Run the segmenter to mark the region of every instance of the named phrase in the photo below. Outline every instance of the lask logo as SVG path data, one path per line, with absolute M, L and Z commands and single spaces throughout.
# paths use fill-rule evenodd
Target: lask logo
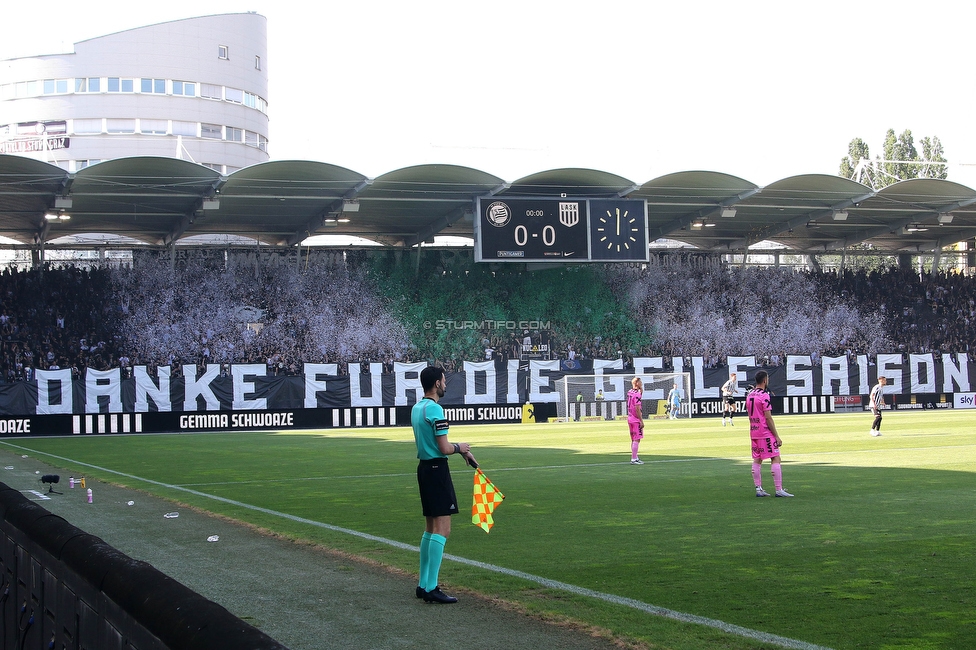
M 559 202 L 559 220 L 565 227 L 572 227 L 579 223 L 580 218 L 579 209 L 579 203 L 575 202 Z

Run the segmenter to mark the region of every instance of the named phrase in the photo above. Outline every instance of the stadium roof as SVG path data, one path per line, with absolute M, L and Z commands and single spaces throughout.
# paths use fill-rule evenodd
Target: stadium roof
M 56 166 L 21 156 L 0 155 L 0 235 L 31 246 L 69 235 L 108 234 L 129 237 L 149 245 L 162 246 L 196 235 L 238 235 L 276 246 L 294 246 L 310 236 L 334 234 L 363 237 L 391 247 L 409 247 L 441 235 L 472 237 L 474 200 L 477 196 L 514 196 L 623 197 L 647 200 L 650 239 L 669 238 L 705 251 L 734 252 L 768 239 L 803 254 L 838 251 L 862 242 L 886 252 L 924 252 L 976 237 L 976 190 L 945 180 L 919 179 L 904 181 L 877 191 L 848 179 L 826 175 L 796 175 L 761 188 L 746 180 L 718 172 L 690 171 L 671 174 L 640 183 L 601 170 L 559 169 L 541 172 L 510 182 L 473 168 L 434 164 L 404 168 L 372 178 L 338 166 L 312 161 L 273 161 L 250 166 L 225 177 L 202 165 L 171 158 L 139 157 L 110 160 L 71 174 Z M 45 218 L 61 209 L 70 220 Z

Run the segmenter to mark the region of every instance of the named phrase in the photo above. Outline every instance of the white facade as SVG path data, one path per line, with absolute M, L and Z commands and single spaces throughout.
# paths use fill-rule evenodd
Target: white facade
M 76 43 L 73 53 L 16 58 L 0 62 L 0 153 L 23 155 L 49 162 L 73 172 L 100 161 L 131 156 L 157 156 L 181 158 L 203 164 L 225 174 L 268 159 L 268 90 L 266 17 L 252 13 L 205 16 L 137 28 Z

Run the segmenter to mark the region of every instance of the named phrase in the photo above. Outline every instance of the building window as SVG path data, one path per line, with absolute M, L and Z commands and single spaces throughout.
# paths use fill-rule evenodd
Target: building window
M 222 139 L 222 126 L 217 124 L 201 123 L 201 137 L 211 139 Z
M 73 130 L 75 134 L 85 134 L 102 133 L 102 118 L 93 118 L 79 119 L 77 118 L 73 120 Z
M 205 162 L 200 164 L 203 166 L 209 168 L 219 173 L 222 173 L 222 165 L 215 163 L 207 163 Z
M 100 85 L 101 78 L 88 78 L 87 86 L 88 86 L 87 92 L 95 93 L 100 92 Z
M 111 118 L 106 120 L 106 129 L 108 133 L 125 134 L 135 133 L 135 119 L 125 119 Z
M 141 81 L 141 92 L 144 93 L 165 94 L 166 82 L 164 79 L 149 79 L 143 78 Z
M 76 171 L 80 171 L 80 170 L 100 162 L 100 159 L 88 159 L 86 160 L 79 160 L 75 161 L 75 167 Z
M 228 141 L 239 142 L 243 142 L 243 129 L 228 126 L 226 129 L 226 138 Z
M 229 60 L 229 47 L 225 45 L 218 45 L 218 58 L 224 60 Z
M 43 81 L 43 94 L 64 94 L 68 92 L 68 79 L 59 79 L 57 80 L 49 79 Z
M 175 119 L 172 123 L 172 134 L 178 136 L 196 137 L 198 133 L 196 122 L 175 121 Z
M 205 98 L 216 99 L 222 99 L 222 87 L 218 85 L 201 83 L 200 86 L 200 96 Z
M 173 95 L 178 95 L 190 97 L 194 97 L 196 94 L 196 84 L 192 82 L 178 81 L 174 80 L 172 83 L 173 91 L 172 90 Z
M 224 90 L 224 97 L 225 101 L 226 101 L 238 104 L 242 104 L 244 100 L 244 94 L 242 90 L 226 87 Z
M 255 109 L 265 113 L 267 112 L 267 102 L 259 96 L 246 92 L 244 94 L 244 105 Z
M 120 92 L 125 93 L 130 93 L 134 92 L 134 80 L 130 79 L 109 77 L 107 80 L 107 91 L 111 93 L 116 93 Z
M 267 150 L 267 138 L 252 131 L 247 131 L 245 134 L 245 144 L 259 149 L 266 152 Z
M 168 124 L 167 120 L 140 119 L 140 130 L 142 134 L 165 135 L 167 132 L 167 128 Z
M 37 81 L 28 81 L 24 82 L 17 82 L 15 85 L 14 96 L 18 98 L 31 97 L 41 94 L 42 89 L 41 84 Z
M 255 58 L 255 69 L 260 71 L 261 69 L 261 57 L 256 55 Z
M 78 93 L 82 93 L 87 92 L 87 78 L 75 78 L 75 90 L 74 92 Z

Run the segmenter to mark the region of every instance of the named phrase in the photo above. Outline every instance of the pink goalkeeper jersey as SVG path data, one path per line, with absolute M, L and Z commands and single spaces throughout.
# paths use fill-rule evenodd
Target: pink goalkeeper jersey
M 642 420 L 642 392 L 632 388 L 627 394 L 627 403 L 628 421 L 638 422 Z
M 754 389 L 748 393 L 746 400 L 746 409 L 750 427 L 750 436 L 752 439 L 770 437 L 772 433 L 766 422 L 765 413 L 771 411 L 771 407 L 769 393 L 761 389 Z

